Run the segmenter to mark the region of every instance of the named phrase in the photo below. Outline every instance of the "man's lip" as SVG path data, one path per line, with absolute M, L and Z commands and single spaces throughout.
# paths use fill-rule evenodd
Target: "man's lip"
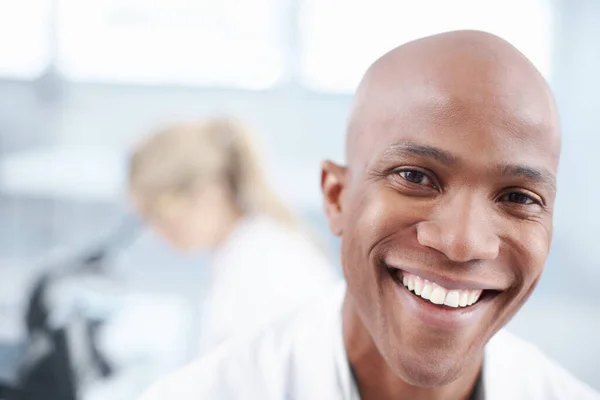
M 433 272 L 404 266 L 400 267 L 386 263 L 386 268 L 398 270 L 401 272 L 407 271 L 406 272 L 420 277 L 429 281 L 435 283 L 444 288 L 450 290 L 458 290 L 462 289 L 473 290 L 489 290 L 500 291 L 505 290 L 496 284 L 463 278 L 459 279 L 439 274 Z
M 490 305 L 492 298 L 483 298 L 473 305 L 465 308 L 453 308 L 437 305 L 420 298 L 411 292 L 399 282 L 394 282 L 395 292 L 401 297 L 401 302 L 409 313 L 418 318 L 427 325 L 433 328 L 448 330 L 454 330 L 478 323 L 481 319 Z

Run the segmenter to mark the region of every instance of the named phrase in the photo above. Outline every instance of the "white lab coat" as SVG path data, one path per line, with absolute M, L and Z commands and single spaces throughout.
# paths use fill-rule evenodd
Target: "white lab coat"
M 259 329 L 317 296 L 322 296 L 339 278 L 339 274 L 329 262 L 323 253 L 307 236 L 291 230 L 265 216 L 251 216 L 243 220 L 229 236 L 216 253 L 211 264 L 212 277 L 207 296 L 203 301 L 202 312 L 198 329 L 198 354 L 202 354 L 230 337 L 249 333 Z
M 254 337 L 230 343 L 156 384 L 140 400 L 187 400 L 208 399 L 231 400 L 311 400 L 316 399 L 339 400 L 359 400 L 359 395 L 349 367 L 342 337 L 341 320 L 341 306 L 346 287 L 341 287 L 327 299 L 289 319 L 270 327 Z M 599 400 L 600 396 L 587 386 L 577 380 L 566 371 L 531 345 L 505 331 L 501 331 L 493 337 L 486 347 L 483 378 L 483 388 L 485 400 Z
M 95 291 L 85 290 L 86 296 L 79 296 L 71 302 L 80 306 L 91 304 L 88 308 L 105 313 L 108 320 L 101 332 L 98 345 L 117 372 L 110 379 L 94 380 L 81 389 L 84 400 L 129 400 L 135 398 L 156 378 L 174 370 L 195 357 L 194 353 L 204 353 L 228 338 L 257 330 L 315 296 L 323 295 L 337 280 L 336 269 L 330 265 L 323 253 L 306 237 L 288 230 L 266 217 L 253 216 L 242 220 L 212 257 L 208 283 L 195 282 L 191 284 L 209 291 L 193 298 L 199 302 L 198 307 L 190 307 L 183 297 L 155 293 L 150 294 L 134 291 L 117 291 L 116 286 L 108 286 L 106 292 L 112 289 L 113 295 L 103 296 L 93 303 Z M 79 280 L 68 290 L 59 290 L 62 297 L 71 292 L 78 293 L 88 287 Z M 192 310 L 200 309 L 200 315 L 194 315 Z M 133 268 L 126 263 L 125 268 Z

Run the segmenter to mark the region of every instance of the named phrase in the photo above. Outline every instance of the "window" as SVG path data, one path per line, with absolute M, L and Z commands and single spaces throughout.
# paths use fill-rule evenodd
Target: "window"
M 281 45 L 277 41 L 277 22 L 280 15 L 277 0 L 157 0 L 153 1 L 139 0 L 61 0 L 59 14 L 59 68 L 68 79 L 79 80 L 166 84 L 233 86 L 259 89 L 269 87 L 278 80 L 283 68 Z
M 33 79 L 39 77 L 47 67 L 49 62 L 49 31 L 50 3 L 46 0 L 0 0 L 0 76 L 19 79 Z
M 455 0 L 451 1 L 437 0 L 405 1 L 401 0 L 304 0 L 301 14 L 302 40 L 302 78 L 307 85 L 317 90 L 346 92 L 354 90 L 368 65 L 379 56 L 398 45 L 417 38 L 445 31 L 460 29 L 479 29 L 499 35 L 510 42 L 526 54 L 547 78 L 550 73 L 551 7 L 548 0 Z

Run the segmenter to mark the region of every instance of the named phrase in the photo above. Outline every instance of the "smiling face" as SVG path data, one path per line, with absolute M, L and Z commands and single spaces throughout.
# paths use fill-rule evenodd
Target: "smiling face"
M 408 67 L 393 62 L 373 67 L 359 92 L 350 127 L 348 168 L 325 164 L 322 181 L 331 228 L 342 237 L 342 263 L 348 286 L 348 300 L 381 355 L 397 376 L 414 386 L 435 387 L 454 381 L 479 358 L 486 343 L 523 305 L 540 278 L 551 243 L 556 171 L 560 144 L 552 102 L 540 78 L 533 80 L 526 74 L 508 75 L 485 60 L 453 69 L 453 59 L 441 60 L 445 71 L 432 69 L 418 74 Z

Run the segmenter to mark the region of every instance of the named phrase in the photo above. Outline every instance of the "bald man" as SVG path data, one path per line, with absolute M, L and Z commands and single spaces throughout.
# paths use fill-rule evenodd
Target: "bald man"
M 356 94 L 348 126 L 346 167 L 325 161 L 321 179 L 325 210 L 331 231 L 342 238 L 341 262 L 346 283 L 325 299 L 252 338 L 229 344 L 153 387 L 143 399 L 370 400 L 436 399 L 453 400 L 493 400 L 600 399 L 599 395 L 527 343 L 501 330 L 523 305 L 539 281 L 550 247 L 560 145 L 560 133 L 555 103 L 545 80 L 524 56 L 504 40 L 483 32 L 461 31 L 432 36 L 403 45 L 383 56 L 369 68 Z

